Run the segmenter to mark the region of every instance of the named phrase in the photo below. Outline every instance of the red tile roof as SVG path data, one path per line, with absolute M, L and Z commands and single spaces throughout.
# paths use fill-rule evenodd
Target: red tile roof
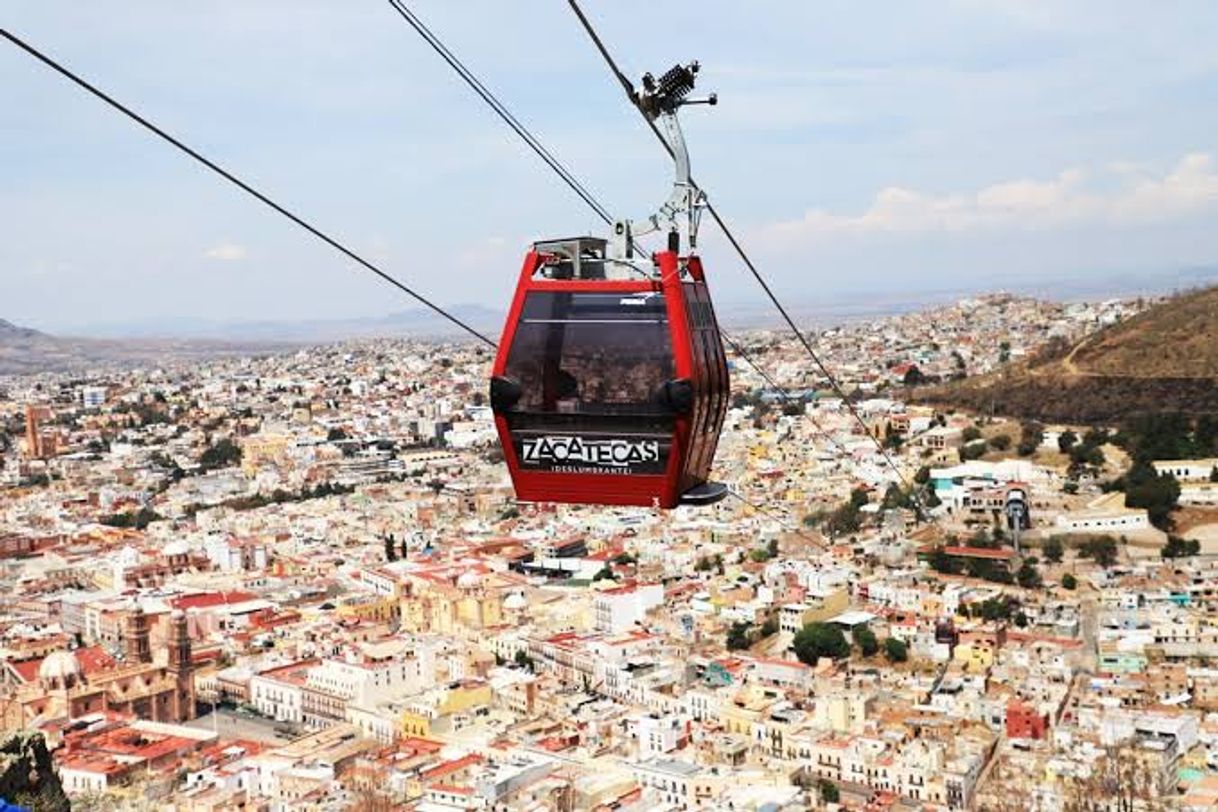
M 116 664 L 115 660 L 98 645 L 77 649 L 73 651 L 86 676 L 113 668 Z M 31 683 L 37 680 L 39 669 L 45 657 L 38 657 L 20 661 L 11 661 L 10 665 L 13 669 L 25 683 Z
M 427 781 L 451 775 L 471 766 L 482 763 L 483 758 L 476 754 L 470 754 L 458 759 L 445 762 L 422 773 L 421 780 Z
M 247 602 L 257 598 L 256 594 L 240 591 L 220 591 L 186 595 L 171 600 L 172 607 L 180 609 L 199 608 L 208 608 L 223 605 Z

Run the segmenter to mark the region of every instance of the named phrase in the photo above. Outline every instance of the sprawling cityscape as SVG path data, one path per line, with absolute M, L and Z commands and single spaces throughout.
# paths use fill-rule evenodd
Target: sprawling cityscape
M 1200 812 L 1218 807 L 1218 2 L 1125 0 L 754 3 L 232 0 L 201 4 L 12 0 L 0 17 L 0 779 L 0 812 Z
M 734 337 L 781 390 L 731 355 L 731 403 L 714 468 L 733 494 L 715 505 L 662 510 L 526 503 L 515 500 L 485 394 L 491 352 L 470 342 L 378 339 L 212 361 L 0 377 L 0 700 L 6 730 L 39 732 L 71 808 L 528 810 L 1085 809 L 1095 797 L 1117 798 L 1120 809 L 1209 808 L 1218 802 L 1218 684 L 1214 554 L 1218 552 L 1218 458 L 1210 423 L 1189 427 L 1197 454 L 1141 460 L 1170 491 L 1163 500 L 1134 484 L 1140 446 L 1120 427 L 1037 423 L 920 402 L 913 384 L 989 375 L 1133 318 L 1154 300 L 1060 303 L 992 294 L 917 313 L 821 329 L 813 338 L 848 403 L 787 335 L 744 331 Z

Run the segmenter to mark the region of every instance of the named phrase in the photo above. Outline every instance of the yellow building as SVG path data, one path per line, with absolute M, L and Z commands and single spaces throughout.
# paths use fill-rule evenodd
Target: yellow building
M 434 713 L 424 709 L 412 708 L 405 711 L 400 715 L 399 720 L 402 735 L 406 737 L 426 737 L 430 735 Z
M 397 618 L 401 610 L 401 603 L 398 599 L 391 597 L 367 597 L 369 598 L 355 599 L 341 604 L 337 607 L 336 614 L 341 618 L 390 623 Z
M 953 659 L 961 664 L 965 671 L 972 673 L 983 671 L 991 667 L 994 661 L 994 648 L 986 643 L 963 643 L 956 646 L 953 655 Z
M 479 680 L 467 680 L 447 688 L 443 700 L 438 709 L 442 715 L 460 713 L 475 707 L 481 707 L 488 706 L 492 699 L 492 690 L 489 683 Z
M 434 732 L 444 733 L 453 728 L 453 717 L 466 713 L 473 709 L 490 706 L 492 699 L 492 690 L 489 683 L 479 680 L 465 680 L 426 693 L 408 706 L 398 717 L 402 735 L 408 737 L 428 737 Z
M 471 585 L 463 588 L 432 584 L 413 590 L 415 594 L 401 599 L 399 606 L 403 628 L 408 631 L 450 634 L 463 629 L 480 630 L 501 625 L 504 621 L 501 596 L 497 591 Z
M 278 468 L 286 467 L 289 461 L 287 452 L 292 440 L 289 436 L 281 434 L 257 434 L 243 439 L 241 463 L 243 472 L 248 476 L 254 475 L 260 467 L 267 466 Z
M 753 740 L 755 726 L 765 720 L 766 711 L 773 705 L 776 700 L 768 696 L 761 690 L 753 686 L 742 688 L 731 701 L 722 703 L 720 711 L 720 723 L 726 733 L 740 735 Z

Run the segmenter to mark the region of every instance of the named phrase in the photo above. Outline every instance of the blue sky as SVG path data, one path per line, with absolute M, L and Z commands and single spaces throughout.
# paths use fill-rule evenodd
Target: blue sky
M 786 300 L 803 305 L 847 295 L 1053 285 L 1126 273 L 1169 278 L 1176 269 L 1218 264 L 1218 6 L 1199 2 L 979 0 L 928 2 L 702 2 L 697 4 L 585 0 L 586 10 L 631 76 L 696 57 L 703 62 L 702 85 L 720 94 L 720 107 L 690 109 L 685 121 L 696 175 Z M 531 239 L 600 230 L 598 223 L 381 0 L 169 3 L 139 0 L 77 4 L 8 0 L 0 22 L 441 302 L 502 306 L 511 293 L 523 250 Z M 208 174 L 6 44 L 0 48 L 0 220 L 1 318 L 52 330 L 148 321 L 343 318 L 410 309 L 413 303 Z M 562 1 L 419 0 L 411 6 L 610 207 L 626 216 L 643 216 L 666 197 L 671 168 L 609 76 Z M 754 301 L 758 294 L 710 225 L 702 250 L 721 301 Z

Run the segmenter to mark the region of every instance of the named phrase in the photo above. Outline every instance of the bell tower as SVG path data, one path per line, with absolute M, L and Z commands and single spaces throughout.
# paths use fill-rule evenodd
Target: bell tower
M 167 671 L 175 683 L 174 715 L 177 721 L 187 721 L 195 718 L 196 712 L 195 693 L 193 675 L 192 648 L 189 632 L 187 615 L 179 608 L 171 613 Z
M 128 664 L 141 663 L 148 663 L 152 661 L 150 644 L 148 619 L 139 605 L 128 615 L 126 623 L 126 633 L 124 641 L 124 651 L 125 659 Z

